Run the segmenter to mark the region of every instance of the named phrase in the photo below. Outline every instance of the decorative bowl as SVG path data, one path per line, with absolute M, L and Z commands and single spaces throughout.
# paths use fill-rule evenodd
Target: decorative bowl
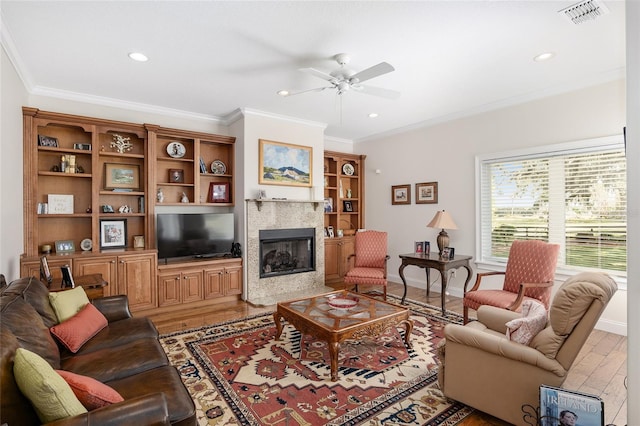
M 358 303 L 358 298 L 354 297 L 349 297 L 337 296 L 329 299 L 327 303 L 333 308 L 338 309 L 342 309 L 346 310 L 355 307 Z

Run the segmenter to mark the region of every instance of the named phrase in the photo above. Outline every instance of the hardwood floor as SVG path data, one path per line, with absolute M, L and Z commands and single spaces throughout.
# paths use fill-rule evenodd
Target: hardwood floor
M 627 393 L 625 383 L 627 372 L 626 368 L 627 356 L 627 337 L 598 330 L 594 330 L 576 359 L 563 386 L 565 388 L 600 396 L 605 401 L 605 423 L 620 426 L 627 425 Z M 208 307 L 193 310 L 188 317 L 177 320 L 172 316 L 153 318 L 154 322 L 162 334 L 245 317 L 256 314 L 274 311 L 274 306 L 256 307 L 244 302 L 232 302 L 215 306 L 215 310 Z M 459 424 L 467 426 L 505 426 L 507 423 L 480 411 L 477 411 Z M 441 294 L 432 291 L 428 299 L 424 290 L 408 286 L 407 297 L 413 300 L 422 301 L 439 307 Z M 452 311 L 462 314 L 462 298 L 446 295 L 446 308 Z M 401 296 L 403 291 L 402 284 L 390 283 L 388 287 L 388 293 Z M 343 284 L 335 284 L 334 288 L 339 289 L 343 288 Z

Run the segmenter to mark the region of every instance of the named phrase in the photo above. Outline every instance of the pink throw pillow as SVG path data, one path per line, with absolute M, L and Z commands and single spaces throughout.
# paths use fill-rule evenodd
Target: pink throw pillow
M 116 391 L 112 388 L 90 377 L 85 376 L 62 370 L 55 370 L 68 384 L 78 399 L 86 409 L 90 411 L 99 408 L 115 403 L 123 401 L 123 397 Z
M 108 322 L 102 313 L 90 303 L 82 308 L 78 313 L 69 319 L 61 323 L 50 328 L 50 332 L 60 340 L 60 342 L 72 352 L 75 353 L 90 339 L 107 326 Z
M 545 328 L 547 321 L 547 312 L 545 306 L 539 302 L 531 300 L 525 300 L 522 304 L 522 317 L 510 321 L 506 323 L 507 330 L 505 335 L 511 340 L 526 345 L 528 345 L 537 334 Z

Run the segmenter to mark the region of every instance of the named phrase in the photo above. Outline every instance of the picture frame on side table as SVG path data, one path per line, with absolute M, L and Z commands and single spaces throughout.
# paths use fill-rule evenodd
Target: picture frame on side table
M 105 183 L 104 188 L 107 190 L 125 190 L 136 191 L 140 189 L 140 166 L 133 164 L 105 163 Z
M 100 219 L 100 249 L 124 248 L 127 244 L 127 219 Z
M 47 284 L 47 287 L 51 287 L 50 286 L 52 282 L 52 275 L 49 268 L 48 263 L 46 256 L 41 256 L 40 261 L 40 280 Z
M 210 182 L 208 202 L 213 203 L 230 203 L 230 184 L 227 182 Z
M 407 205 L 411 204 L 411 192 L 410 194 L 411 185 L 407 184 L 405 185 L 398 185 L 392 186 L 392 191 L 391 195 L 392 199 L 392 205 Z
M 259 139 L 259 184 L 264 184 L 294 186 L 308 187 L 312 187 L 312 147 Z
M 417 254 L 424 254 L 424 243 L 423 241 L 419 241 L 414 243 L 414 252 Z
M 425 183 L 416 183 L 415 192 L 416 204 L 438 204 L 438 182 L 427 182 Z

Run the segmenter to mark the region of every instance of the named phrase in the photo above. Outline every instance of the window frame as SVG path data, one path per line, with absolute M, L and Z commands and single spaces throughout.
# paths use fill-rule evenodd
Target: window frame
M 484 154 L 475 155 L 475 227 L 476 231 L 475 256 L 477 268 L 484 270 L 504 272 L 506 268 L 506 259 L 502 261 L 493 258 L 489 259 L 485 258 L 483 254 L 482 202 L 483 174 L 483 164 L 490 162 L 505 162 L 511 160 L 522 160 L 543 158 L 571 154 L 581 154 L 616 149 L 625 149 L 624 136 L 620 134 L 610 136 L 546 145 L 518 149 Z M 556 271 L 556 280 L 564 280 L 578 272 L 592 270 L 576 267 L 571 269 L 559 265 Z M 627 271 L 607 271 L 607 273 L 614 277 L 620 288 L 626 290 L 627 282 Z

